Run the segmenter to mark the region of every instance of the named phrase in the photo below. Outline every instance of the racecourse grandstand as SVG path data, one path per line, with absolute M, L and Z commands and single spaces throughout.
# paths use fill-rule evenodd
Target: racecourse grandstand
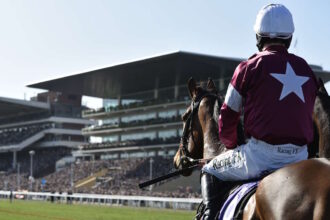
M 0 97 L 0 170 L 5 176 L 19 172 L 24 176 L 29 177 L 32 182 L 35 177 L 46 175 L 55 171 L 57 162 L 64 157 L 72 157 L 71 153 L 72 149 L 78 149 L 78 146 L 87 142 L 87 138 L 82 135 L 81 129 L 87 125 L 91 125 L 91 121 L 81 118 L 81 111 L 84 109 L 80 103 L 81 96 L 66 96 L 62 94 L 53 92 L 47 92 L 39 94 L 30 101 Z M 1 178 L 3 185 L 6 181 L 6 178 Z
M 103 108 L 85 110 L 82 114 L 83 118 L 92 120 L 96 124 L 82 129 L 83 135 L 90 138 L 91 142 L 80 147 L 79 151 L 74 152 L 75 157 L 92 157 L 97 159 L 142 157 L 149 156 L 173 156 L 177 149 L 182 128 L 181 117 L 190 101 L 186 85 L 187 80 L 191 77 L 201 81 L 206 81 L 209 76 L 214 80 L 220 92 L 224 92 L 236 67 L 242 59 L 211 56 L 185 52 L 177 52 L 117 65 L 66 77 L 30 85 L 30 87 L 45 89 L 71 94 L 85 95 L 103 98 L 104 104 Z M 316 74 L 326 81 L 330 80 L 330 73 L 323 71 L 320 66 L 311 65 Z M 70 86 L 74 84 L 79 86 Z
M 198 175 L 193 176 L 188 183 L 177 178 L 170 188 L 170 182 L 165 182 L 159 189 L 175 188 L 171 191 L 161 190 L 143 191 L 137 188 L 137 183 L 167 173 L 172 170 L 172 159 L 178 147 L 182 129 L 181 115 L 190 103 L 186 82 L 191 77 L 203 82 L 209 77 L 214 80 L 220 92 L 224 93 L 235 69 L 241 59 L 212 56 L 185 52 L 177 52 L 125 63 L 35 84 L 28 86 L 35 88 L 46 89 L 55 94 L 60 93 L 72 97 L 85 95 L 104 99 L 102 108 L 96 109 L 86 109 L 82 111 L 82 120 L 87 120 L 91 123 L 81 124 L 81 133 L 89 143 L 80 142 L 78 148 L 73 148 L 74 162 L 51 174 L 37 177 L 34 190 L 59 191 L 65 191 L 72 190 L 76 192 L 108 194 L 143 195 L 151 195 L 185 197 L 194 197 L 199 196 L 198 192 L 199 180 Z M 50 132 L 45 132 L 44 136 L 31 145 L 44 150 L 58 141 L 55 134 Z M 20 139 L 13 138 L 14 145 L 6 143 L 3 147 L 7 154 L 13 154 L 13 161 L 17 160 L 13 149 L 27 152 L 31 148 L 20 145 Z M 0 182 L 0 188 L 18 188 L 17 174 L 13 173 L 6 176 L 6 184 Z M 321 77 L 326 81 L 330 80 L 330 74 L 317 66 L 312 66 L 317 75 Z M 57 129 L 55 121 L 55 127 L 48 128 L 47 126 L 54 126 L 54 121 L 42 119 L 32 119 L 36 121 L 40 121 L 46 130 Z M 26 178 L 19 181 L 20 186 L 28 187 L 29 182 Z M 3 135 L 14 133 L 8 126 L 4 128 Z M 39 133 L 38 128 L 28 129 L 32 136 Z M 58 159 L 71 152 L 65 152 L 61 154 L 57 152 L 54 157 Z M 50 114 L 49 107 L 42 109 Z M 48 115 L 44 118 L 57 117 Z M 62 133 L 61 137 L 69 137 Z M 6 166 L 10 166 L 10 160 Z

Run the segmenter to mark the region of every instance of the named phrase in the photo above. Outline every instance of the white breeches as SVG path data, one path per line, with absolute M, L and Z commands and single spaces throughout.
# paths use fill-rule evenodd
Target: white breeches
M 224 181 L 229 181 L 253 179 L 280 168 L 286 165 L 304 160 L 308 158 L 307 146 L 299 146 L 291 144 L 277 145 L 272 145 L 262 141 L 252 138 L 247 143 L 236 148 L 228 151 L 216 157 L 203 167 L 202 171 L 209 173 Z

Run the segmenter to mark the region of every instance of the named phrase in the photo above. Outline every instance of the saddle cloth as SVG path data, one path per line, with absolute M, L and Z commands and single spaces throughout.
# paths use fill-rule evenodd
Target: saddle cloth
M 229 196 L 223 205 L 218 216 L 219 216 L 218 220 L 233 220 L 235 216 L 237 208 L 238 205 L 247 194 L 253 190 L 257 188 L 259 181 L 255 181 L 255 182 L 246 183 L 240 186 L 232 193 Z

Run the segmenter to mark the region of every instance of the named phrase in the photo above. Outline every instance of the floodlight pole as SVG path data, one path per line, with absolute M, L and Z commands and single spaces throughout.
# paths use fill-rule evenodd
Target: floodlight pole
M 71 191 L 73 191 L 74 183 L 74 179 L 73 181 L 74 177 L 74 172 L 73 174 L 74 170 L 73 168 L 75 167 L 73 167 L 74 165 L 75 164 L 71 163 L 70 178 L 71 187 Z
M 153 162 L 154 162 L 153 158 L 150 158 L 150 180 L 152 180 L 152 176 L 153 166 Z M 150 185 L 150 191 L 152 191 L 152 185 Z
M 32 192 L 33 186 L 33 157 L 35 153 L 35 151 L 31 150 L 30 152 L 29 150 L 30 158 L 30 179 L 29 177 L 30 181 L 30 189 Z
M 17 163 L 17 190 L 20 190 L 20 163 Z

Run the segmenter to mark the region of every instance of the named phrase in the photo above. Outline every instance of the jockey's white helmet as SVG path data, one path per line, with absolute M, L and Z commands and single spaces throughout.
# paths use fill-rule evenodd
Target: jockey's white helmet
M 294 31 L 294 25 L 292 15 L 288 9 L 284 5 L 280 4 L 270 4 L 263 7 L 258 13 L 254 27 L 254 31 L 255 31 L 257 35 L 262 36 L 273 38 L 279 38 L 286 39 L 291 37 Z

